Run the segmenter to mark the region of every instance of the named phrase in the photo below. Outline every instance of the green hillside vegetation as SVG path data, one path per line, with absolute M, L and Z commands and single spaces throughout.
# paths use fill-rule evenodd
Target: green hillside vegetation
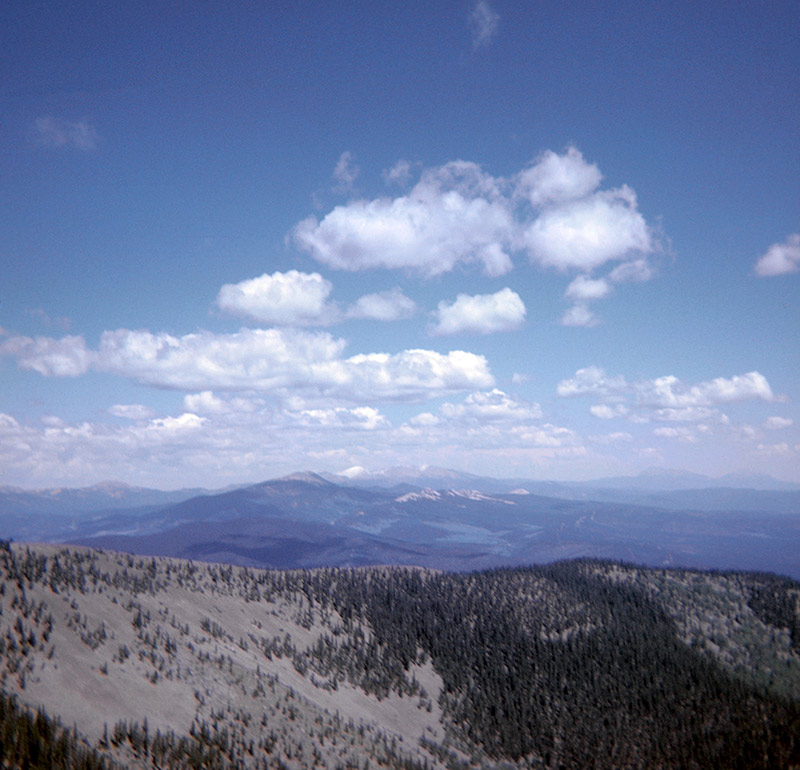
M 0 548 L 0 666 L 3 767 L 58 767 L 49 757 L 75 756 L 75 767 L 392 768 L 544 767 L 549 768 L 800 768 L 800 583 L 773 575 L 652 569 L 610 562 L 572 561 L 537 567 L 454 574 L 407 568 L 266 571 L 70 548 L 3 544 Z

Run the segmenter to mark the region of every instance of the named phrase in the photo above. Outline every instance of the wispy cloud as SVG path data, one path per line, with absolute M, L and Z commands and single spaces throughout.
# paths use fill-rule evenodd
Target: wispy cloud
M 355 162 L 351 151 L 344 151 L 340 156 L 334 169 L 333 178 L 335 183 L 334 188 L 337 192 L 344 194 L 352 192 L 354 187 L 355 182 L 360 173 L 360 168 Z
M 44 116 L 35 120 L 35 129 L 38 140 L 46 146 L 57 148 L 72 147 L 85 151 L 91 150 L 95 148 L 99 139 L 99 133 L 87 120 L 75 121 L 75 122 L 51 116 Z
M 600 320 L 594 312 L 589 308 L 585 302 L 579 302 L 568 309 L 563 315 L 561 319 L 562 326 L 581 327 L 589 328 L 599 324 Z
M 468 22 L 472 38 L 473 48 L 476 49 L 489 46 L 496 37 L 498 30 L 500 17 L 494 10 L 486 0 L 479 0 L 472 8 L 468 17 Z
M 383 321 L 394 321 L 411 318 L 416 312 L 416 304 L 399 289 L 396 287 L 387 291 L 369 294 L 361 297 L 344 313 L 347 318 Z
M 407 160 L 401 159 L 396 162 L 392 167 L 383 171 L 382 175 L 387 184 L 395 184 L 404 187 L 411 181 L 413 164 Z

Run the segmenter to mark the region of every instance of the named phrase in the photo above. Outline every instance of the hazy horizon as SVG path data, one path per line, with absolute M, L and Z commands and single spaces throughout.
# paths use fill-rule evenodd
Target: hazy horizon
M 14 6 L 1 12 L 3 122 L 0 159 L 0 484 L 31 489 L 87 486 L 110 480 L 156 489 L 217 488 L 274 478 L 305 468 L 320 472 L 430 465 L 486 476 L 571 481 L 634 475 L 653 467 L 718 477 L 745 472 L 800 484 L 800 293 L 800 111 L 800 18 L 795 4 L 620 3 L 601 9 L 483 1 L 443 4 L 176 8 L 140 2 L 133 6 Z

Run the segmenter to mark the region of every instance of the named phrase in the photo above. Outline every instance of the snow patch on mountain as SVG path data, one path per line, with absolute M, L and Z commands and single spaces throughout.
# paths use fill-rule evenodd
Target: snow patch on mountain
M 395 502 L 402 503 L 424 500 L 435 501 L 441 501 L 447 498 L 458 498 L 476 501 L 503 503 L 509 505 L 515 505 L 515 502 L 488 495 L 477 490 L 470 489 L 441 491 L 427 488 L 420 491 L 407 493 L 395 499 Z

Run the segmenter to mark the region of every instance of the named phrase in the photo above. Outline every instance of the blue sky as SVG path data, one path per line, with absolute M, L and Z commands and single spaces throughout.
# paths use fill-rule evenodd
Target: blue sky
M 8 3 L 0 13 L 0 268 L 0 483 L 26 487 L 77 486 L 109 479 L 165 488 L 258 481 L 298 469 L 338 471 L 432 464 L 490 475 L 574 480 L 635 473 L 653 466 L 717 475 L 746 472 L 800 481 L 800 312 L 800 46 L 800 15 L 796 3 L 514 3 L 492 2 L 408 3 Z

